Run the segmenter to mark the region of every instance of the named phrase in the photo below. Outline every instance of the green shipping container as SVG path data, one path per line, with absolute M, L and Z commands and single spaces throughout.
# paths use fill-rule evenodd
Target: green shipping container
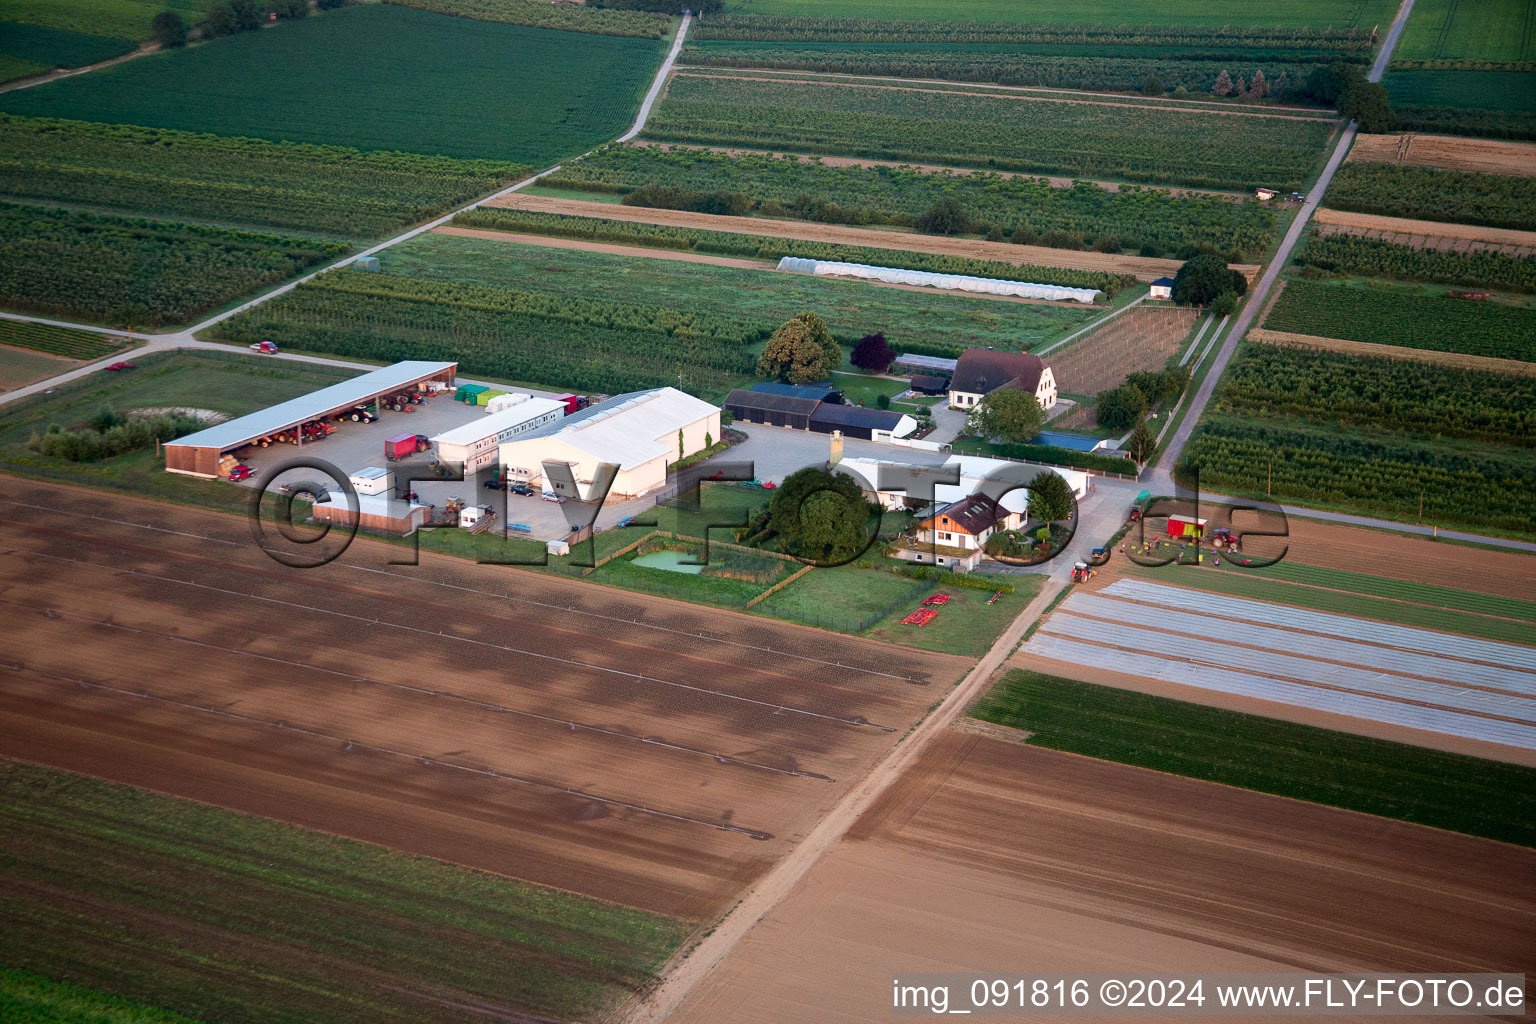
M 485 391 L 489 390 L 487 387 L 478 385 L 463 385 L 458 388 L 455 393 L 455 400 L 469 404 L 476 404 L 478 395 Z

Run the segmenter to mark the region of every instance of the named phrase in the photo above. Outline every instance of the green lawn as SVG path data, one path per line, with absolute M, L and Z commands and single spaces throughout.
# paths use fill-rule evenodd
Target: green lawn
M 1285 561 L 1267 570 L 1249 570 L 1207 566 L 1200 571 L 1181 575 L 1181 585 L 1231 596 L 1273 602 L 1335 614 L 1392 622 L 1412 627 L 1451 632 L 1505 642 L 1530 644 L 1532 635 L 1529 602 L 1368 576 Z M 1154 578 L 1153 571 L 1135 569 L 1132 574 Z
M 136 41 L 150 39 L 152 17 L 163 10 L 175 10 L 189 23 L 197 22 L 214 0 L 0 0 L 0 20 L 57 28 L 74 32 Z
M 618 205 L 623 197 L 616 194 L 545 187 L 534 185 L 521 190 L 521 194 L 536 196 L 613 204 Z
M 74 364 L 46 354 L 0 344 L 0 391 L 10 390 L 59 373 L 72 368 Z
M 266 30 L 242 33 L 206 45 L 152 55 L 96 72 L 0 96 L 0 109 L 17 113 L 282 140 L 463 157 L 481 157 L 541 164 L 584 150 L 624 131 L 662 56 L 663 41 L 575 33 L 456 18 L 393 5 L 373 4 L 338 9 Z
M 1027 731 L 1029 744 L 1519 844 L 1536 847 L 1536 769 L 1353 735 L 1025 671 L 1012 671 L 971 711 L 975 718 Z
M 921 597 L 917 593 L 927 585 L 903 576 L 872 569 L 862 569 L 851 565 L 832 568 L 815 568 L 810 573 L 754 606 L 753 611 L 808 625 L 851 632 L 861 632 L 887 617 L 893 607 L 906 607 L 909 597 L 911 606 L 902 615 L 915 608 Z
M 188 1018 L 66 982 L 54 980 L 31 972 L 0 967 L 0 1019 L 29 1024 L 196 1024 Z
M 0 762 L 0 963 L 221 1024 L 293 1024 L 323 1021 L 462 1022 L 468 1005 L 508 1020 L 526 1014 L 571 1019 L 600 1018 L 647 980 L 687 933 L 689 925 L 672 919 L 250 816 L 38 767 Z
M 811 18 L 824 17 L 1094 25 L 1136 25 L 1336 27 L 1371 27 L 1379 24 L 1384 35 L 1398 6 L 1390 0 L 1355 0 L 1344 7 L 1329 0 L 1283 0 L 1236 9 L 1222 0 L 1189 0 L 1171 5 L 1137 0 L 1127 3 L 1110 0 L 1086 0 L 1068 5 L 1045 0 L 969 0 L 962 8 L 913 0 L 854 0 L 830 10 L 824 0 L 725 0 L 726 13 L 779 14 Z
M 875 330 L 883 331 L 894 349 L 912 351 L 915 344 L 952 354 L 973 346 L 1027 350 L 1068 332 L 1100 314 L 1093 307 L 1033 305 L 949 294 L 935 295 L 846 281 L 637 256 L 626 256 L 526 245 L 515 242 L 426 234 L 379 254 L 385 272 L 433 279 L 466 281 L 539 292 L 568 292 L 576 280 L 603 282 L 594 296 L 607 300 L 761 321 L 770 330 L 804 310 L 817 311 L 837 336 L 850 342 Z
M 916 595 L 910 603 L 895 610 L 866 634 L 871 638 L 929 650 L 942 651 L 978 658 L 984 655 L 1044 585 L 1047 576 L 1026 574 L 995 577 L 997 584 L 1014 586 L 1015 593 L 1005 594 L 992 604 L 987 603 L 995 591 L 952 586 L 935 583 Z M 902 624 L 901 620 L 931 594 L 947 594 L 950 599 L 927 625 L 919 627 Z
M 8 81 L 12 79 L 39 74 L 49 70 L 47 66 L 23 59 L 0 54 L 0 82 Z

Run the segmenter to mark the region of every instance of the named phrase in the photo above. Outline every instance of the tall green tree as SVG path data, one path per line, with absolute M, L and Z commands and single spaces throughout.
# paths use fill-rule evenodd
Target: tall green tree
M 804 383 L 826 379 L 841 361 L 842 351 L 823 321 L 814 313 L 806 312 L 781 325 L 773 334 L 759 359 L 757 370 L 759 376 L 794 383 Z
M 164 48 L 172 48 L 184 46 L 187 40 L 187 28 L 180 14 L 171 10 L 163 10 L 152 18 L 151 27 L 153 38 Z
M 914 228 L 923 232 L 948 235 L 965 230 L 969 224 L 969 219 L 960 201 L 952 197 L 945 197 L 938 200 L 914 222 Z
M 1348 87 L 1339 98 L 1337 108 L 1341 116 L 1358 122 L 1361 131 L 1369 133 L 1383 133 L 1392 130 L 1396 118 L 1391 107 L 1390 97 L 1385 87 L 1379 83 L 1359 82 Z
M 1156 446 L 1156 439 L 1145 420 L 1140 420 L 1127 441 L 1125 450 L 1138 465 L 1143 466 L 1149 461 L 1155 452 Z
M 1075 508 L 1075 501 L 1070 487 L 1062 476 L 1051 470 L 1042 470 L 1027 485 L 1027 512 L 1032 519 L 1049 523 L 1062 522 L 1070 519 Z
M 1012 388 L 1002 388 L 985 395 L 967 418 L 966 431 L 974 436 L 1006 443 L 1027 443 L 1039 434 L 1045 422 L 1045 412 L 1033 394 Z
M 871 523 L 877 523 L 878 508 L 865 499 L 861 488 L 850 476 L 818 467 L 806 467 L 789 475 L 777 487 L 768 508 L 768 525 L 785 553 L 824 564 L 842 564 L 855 558 L 867 548 L 874 534 Z
M 1214 254 L 1198 254 L 1189 259 L 1181 266 L 1174 279 L 1172 295 L 1175 302 L 1199 305 L 1207 305 L 1223 292 L 1230 291 L 1240 295 L 1246 291 L 1247 281 L 1242 273 L 1230 269 L 1223 258 Z
M 239 31 L 241 27 L 239 18 L 231 5 L 223 2 L 216 2 L 208 8 L 203 28 L 206 37 L 215 38 L 229 35 Z

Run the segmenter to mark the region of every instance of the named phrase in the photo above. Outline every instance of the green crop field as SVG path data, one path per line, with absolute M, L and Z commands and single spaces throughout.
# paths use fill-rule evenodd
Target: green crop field
M 1087 0 L 1069 5 L 1043 0 L 969 0 L 963 11 L 970 21 L 1062 25 L 1098 25 L 1263 26 L 1360 28 L 1367 31 L 1378 25 L 1384 34 L 1398 6 L 1390 0 L 1348 0 L 1344 4 L 1325 0 L 1280 0 L 1237 10 L 1222 0 L 1190 0 L 1173 5 L 1136 0 L 1130 4 L 1113 0 Z M 956 7 L 910 0 L 853 0 L 836 8 L 838 17 L 954 21 Z M 829 12 L 825 0 L 726 0 L 725 12 L 822 18 Z
M 0 55 L 32 62 L 47 67 L 75 68 L 100 62 L 131 51 L 136 47 L 124 40 L 86 34 L 48 27 L 0 21 Z
M 176 10 L 189 23 L 198 21 L 214 0 L 0 0 L 0 20 L 56 28 L 84 34 L 127 40 L 145 40 L 151 37 L 151 19 L 162 10 Z
M 1536 61 L 1536 8 L 1526 0 L 1417 0 L 1393 55 L 1394 59 L 1449 59 L 1469 61 Z
M 666 34 L 670 21 L 669 16 L 658 13 L 600 8 L 548 0 L 384 0 L 386 2 L 459 17 L 552 29 L 598 34 L 658 38 Z
M 1355 288 L 1343 284 L 1289 280 L 1281 296 L 1271 310 L 1263 326 L 1272 330 L 1437 351 L 1455 352 L 1536 362 L 1536 308 L 1450 298 L 1443 294 L 1425 294 L 1424 289 L 1378 284 Z
M 100 322 L 113 317 L 122 306 L 137 306 L 136 327 L 187 321 L 259 286 L 277 283 L 317 263 L 344 255 L 349 247 L 344 244 L 223 229 L 113 217 L 0 203 L 0 303 L 14 310 L 61 314 Z
M 1441 222 L 1482 225 L 1520 230 L 1536 230 L 1536 178 L 1498 174 L 1486 174 L 1407 165 L 1353 161 L 1344 163 L 1328 187 L 1326 204 L 1333 209 Z
M 849 345 L 870 332 L 883 330 L 894 349 L 952 355 L 975 345 L 1027 351 L 1102 315 L 1103 310 L 1074 303 L 1052 305 L 1016 303 L 981 297 L 886 288 L 863 283 L 677 261 L 523 245 L 513 242 L 428 234 L 379 254 L 386 272 L 442 281 L 456 281 L 569 295 L 572 280 L 600 281 L 602 300 L 685 310 L 693 314 L 734 318 L 760 326 L 764 336 L 792 316 L 807 310 L 819 312 L 837 339 Z
M 1451 108 L 1495 112 L 1490 121 L 1498 124 L 1497 114 L 1506 114 L 1510 123 L 1529 123 L 1519 115 L 1529 115 L 1536 110 L 1536 72 L 1528 71 L 1462 69 L 1440 70 L 1420 70 L 1393 68 L 1383 80 L 1395 106 L 1411 108 Z M 1411 109 L 1406 114 L 1410 117 L 1424 116 Z
M 628 245 L 775 261 L 787 256 L 834 261 L 854 262 L 941 273 L 1099 289 L 1110 295 L 1134 284 L 1134 277 L 1094 271 L 1012 264 L 964 257 L 892 249 L 872 248 L 774 237 L 492 207 L 481 207 L 455 215 L 454 226 L 515 232 L 523 234 L 621 243 Z
M 1207 112 L 897 87 L 835 83 L 793 84 L 734 78 L 677 77 L 645 128 L 647 138 L 707 145 L 731 145 L 893 160 L 1197 186 L 1245 188 L 1256 183 L 1298 188 L 1313 172 L 1334 126 L 1332 122 L 1291 117 L 1215 116 Z
M 646 982 L 690 928 L 668 918 L 250 816 L 7 760 L 0 765 L 0 825 L 7 840 L 0 848 L 0 962 L 198 1019 L 234 1024 L 291 1024 L 327 1020 L 463 1022 L 467 1005 L 501 1019 L 598 1019 Z
M 542 164 L 582 150 L 623 132 L 663 54 L 657 40 L 589 35 L 450 17 L 379 3 L 342 8 L 263 31 L 241 33 L 208 45 L 154 54 L 99 71 L 0 95 L 0 110 L 29 115 L 210 132 L 214 134 Z
M 1536 846 L 1536 769 L 1339 732 L 1031 672 L 1012 671 L 974 708 L 975 718 L 1027 731 L 1029 744 L 1529 846 Z
M 685 194 L 678 205 L 688 208 L 688 194 L 742 196 L 748 208 L 765 215 L 839 223 L 909 226 L 941 197 L 959 200 L 977 234 L 996 228 L 1017 241 L 1063 247 L 1105 245 L 1169 257 L 1189 246 L 1203 246 L 1225 253 L 1259 255 L 1268 249 L 1278 223 L 1274 210 L 1260 203 L 1236 203 L 1221 197 L 1174 197 L 1167 190 L 1132 186 L 1114 192 L 1085 181 L 1067 189 L 1052 187 L 1047 180 L 1022 175 L 926 173 L 910 167 L 844 166 L 751 154 L 734 157 L 701 149 L 612 146 L 580 161 L 571 162 L 543 182 L 596 195 L 632 195 L 649 185 L 681 189 Z M 644 193 L 629 200 L 639 206 Z
M 0 1019 L 25 1024 L 198 1024 L 189 1018 L 77 985 L 50 979 L 32 972 L 0 967 Z
M 13 346 L 84 361 L 100 358 L 127 346 L 127 340 L 121 337 L 22 321 L 0 320 L 0 345 Z
M 1474 289 L 1482 288 L 1522 292 L 1536 292 L 1536 257 L 1514 256 L 1488 251 L 1457 252 L 1425 249 L 1350 234 L 1335 234 L 1326 236 L 1312 235 L 1293 257 L 1297 265 L 1333 273 L 1443 284 Z
M 1336 353 L 1268 344 L 1249 344 L 1227 368 L 1210 408 L 1217 414 L 1269 416 L 1369 429 L 1376 434 L 1464 439 L 1527 449 L 1536 448 L 1536 378 L 1437 365 L 1413 360 Z
M 371 238 L 430 217 L 527 176 L 532 170 L 527 165 L 388 152 L 363 152 L 349 148 L 277 142 L 158 129 L 0 114 L 0 195 L 265 227 L 284 228 L 348 238 Z
M 866 284 L 668 260 L 532 246 L 512 242 L 427 234 L 380 254 L 384 274 L 337 271 L 218 325 L 216 336 L 241 343 L 266 337 L 293 348 L 372 358 L 458 358 L 466 372 L 611 393 L 678 382 L 696 393 L 717 396 L 752 374 L 760 345 L 780 323 L 805 310 L 819 311 L 844 345 L 878 329 L 902 349 L 953 353 L 972 344 L 1026 349 L 1100 315 L 1091 307 L 1061 308 L 875 287 Z M 571 281 L 603 281 L 603 288 L 576 296 Z
M 8 81 L 12 79 L 39 74 L 50 70 L 48 66 L 29 61 L 0 54 L 0 82 Z
M 1275 417 L 1249 416 L 1240 419 L 1211 415 L 1201 423 L 1180 458 L 1179 471 L 1182 475 L 1198 465 L 1201 484 L 1224 493 L 1249 497 L 1267 496 L 1301 505 L 1351 511 L 1386 519 L 1415 522 L 1423 499 L 1423 522 L 1451 526 L 1471 526 L 1527 534 L 1536 532 L 1536 460 L 1528 449 L 1466 442 L 1431 441 L 1372 430 L 1351 429 Z

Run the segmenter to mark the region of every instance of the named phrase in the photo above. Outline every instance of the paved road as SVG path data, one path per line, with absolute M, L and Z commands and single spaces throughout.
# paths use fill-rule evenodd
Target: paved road
M 1170 439 L 1156 468 L 1148 479 L 1149 483 L 1169 493 L 1172 485 L 1169 467 L 1175 465 L 1212 395 L 1238 344 L 1267 300 L 1274 284 L 1357 134 L 1358 126 L 1353 120 L 1343 132 L 1321 175 L 1289 227 L 1276 254 L 1266 267 L 1250 297 L 1233 322 L 1183 421 Z M 1404 0 L 1368 77 L 1371 82 L 1379 82 L 1411 11 L 1414 0 Z
M 691 12 L 684 15 L 673 44 L 644 99 L 634 124 L 629 131 L 615 141 L 622 143 L 631 140 L 643 130 L 654 102 L 658 98 L 667 78 L 673 69 L 679 53 L 683 45 L 692 17 Z

